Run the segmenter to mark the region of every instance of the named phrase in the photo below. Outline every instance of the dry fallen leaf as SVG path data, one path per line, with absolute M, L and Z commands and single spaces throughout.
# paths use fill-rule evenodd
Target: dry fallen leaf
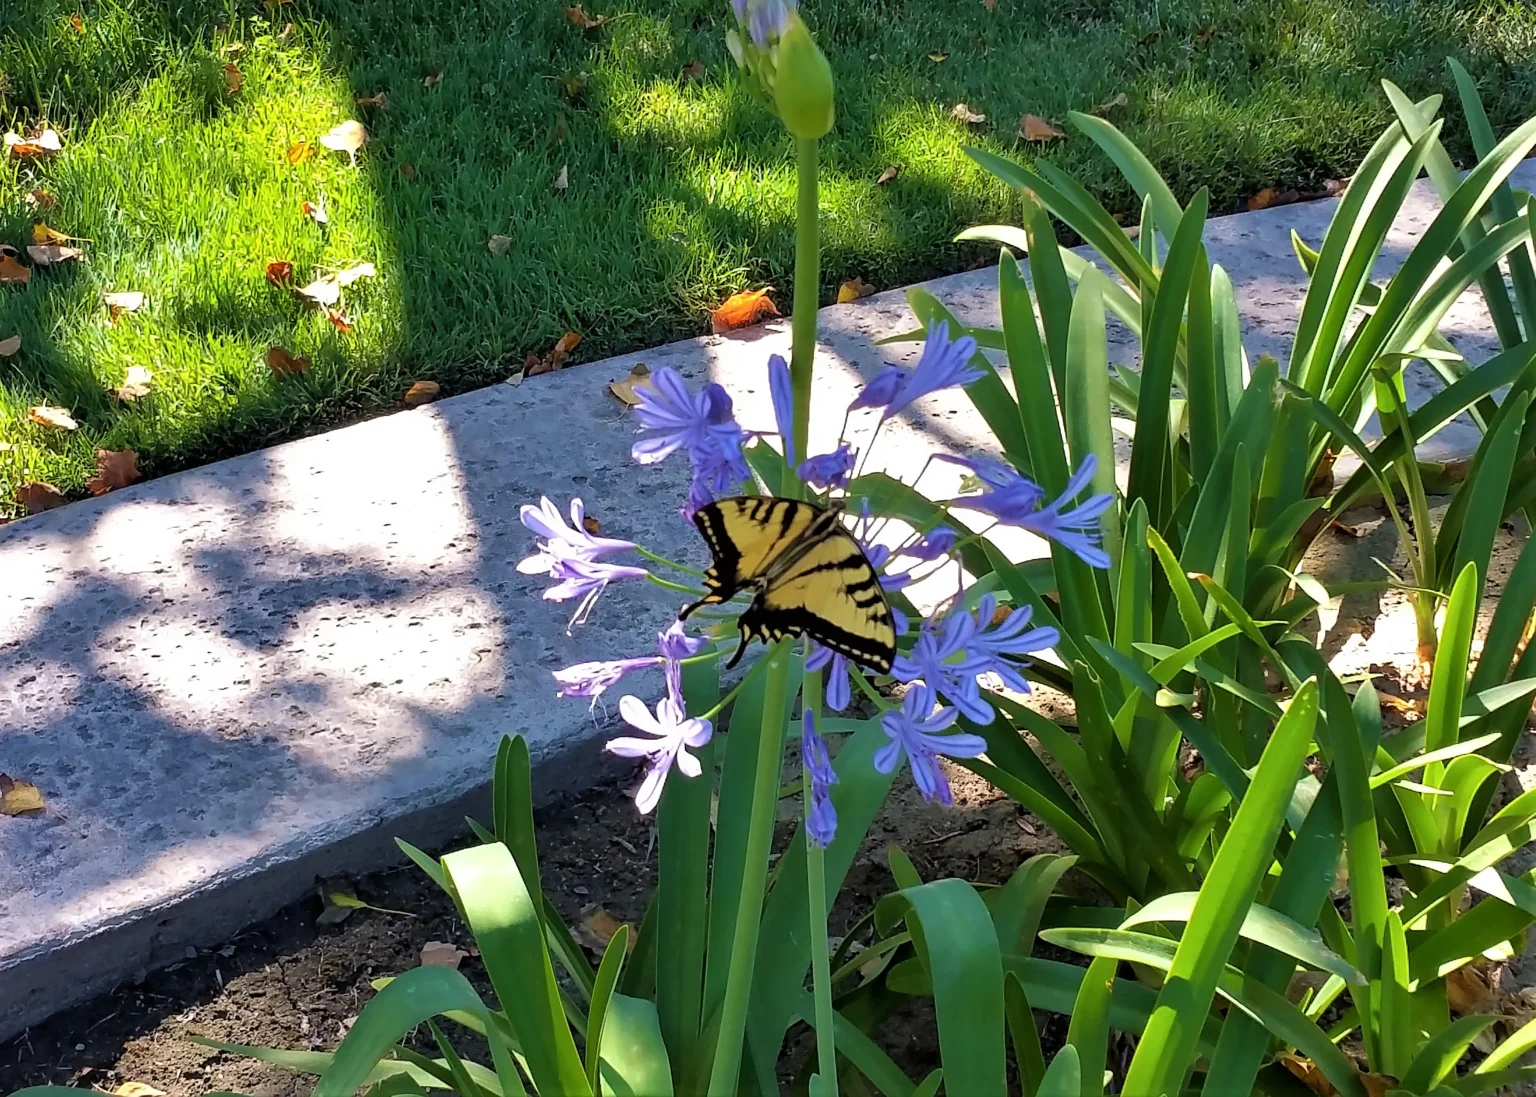
M 125 379 L 122 385 L 112 391 L 112 395 L 121 401 L 132 401 L 147 395 L 153 384 L 153 374 L 148 368 L 135 365 L 127 368 Z
M 314 204 L 306 200 L 301 203 L 301 212 L 307 217 L 320 225 L 328 225 L 328 215 L 322 194 Z
M 838 304 L 847 304 L 868 296 L 876 292 L 875 287 L 863 282 L 860 278 L 856 277 L 841 284 L 836 299 Z
M 134 291 L 106 293 L 103 299 L 108 311 L 110 321 L 114 323 L 124 314 L 138 311 L 143 305 L 146 297 L 142 292 Z
M 412 164 L 407 163 L 400 166 L 400 174 L 404 179 L 408 181 L 415 178 L 416 172 Z
M 73 247 L 57 245 L 28 245 L 27 250 L 28 255 L 36 264 L 46 266 L 73 260 L 80 258 L 84 254 L 81 250 Z
M 566 9 L 566 13 L 571 22 L 584 30 L 593 29 L 602 25 L 607 21 L 607 15 L 591 16 L 584 11 L 583 5 L 579 3 Z
M 436 382 L 428 380 L 419 380 L 412 383 L 402 399 L 406 407 L 414 408 L 433 401 L 439 397 L 441 389 L 440 385 Z
M 569 186 L 569 176 L 568 165 L 563 165 L 553 183 L 554 188 L 558 191 L 565 191 Z
M 23 197 L 24 201 L 28 207 L 37 212 L 44 212 L 58 206 L 58 198 L 44 188 L 32 188 Z
M 365 261 L 339 271 L 334 277 L 339 286 L 347 286 L 360 279 L 374 277 L 377 273 L 375 265 L 371 262 Z
M 1264 187 L 1247 201 L 1247 209 L 1252 211 L 1291 204 L 1299 200 L 1300 194 L 1294 189 L 1278 192 L 1272 187 Z
M 1390 1092 L 1398 1088 L 1398 1079 L 1388 1075 L 1363 1072 L 1358 1075 L 1360 1083 L 1368 1097 L 1385 1097 Z
M 1447 1001 L 1453 1015 L 1465 1015 L 1480 1012 L 1493 998 L 1492 962 L 1484 959 L 1463 966 L 1452 971 L 1445 976 L 1445 985 Z
M 957 102 L 951 111 L 949 116 L 968 124 L 980 124 L 985 122 L 987 116 L 983 113 L 974 112 L 963 102 Z
M 1371 530 L 1363 524 L 1348 524 L 1336 520 L 1331 522 L 1329 528 L 1338 533 L 1356 539 L 1366 537 Z
M 1329 197 L 1337 197 L 1342 195 L 1348 187 L 1348 180 L 1330 179 L 1324 180 L 1324 188 L 1325 194 Z
M 341 288 L 336 277 L 332 275 L 316 279 L 309 284 L 296 290 L 296 293 L 322 308 L 333 306 L 340 302 Z
M 13 778 L 6 774 L 0 772 L 0 815 L 13 817 L 46 810 L 46 803 L 39 789 L 28 781 Z
M 16 250 L 8 245 L 0 244 L 0 284 L 15 284 L 24 285 L 28 283 L 31 275 L 31 269 L 21 264 L 18 260 Z
M 92 495 L 101 495 L 111 490 L 129 485 L 140 478 L 136 460 L 136 453 L 131 449 L 116 451 L 97 449 L 95 453 L 98 471 L 97 476 L 87 481 L 86 486 Z
M 609 383 L 608 388 L 610 393 L 628 407 L 639 406 L 640 398 L 636 390 L 641 385 L 649 385 L 650 369 L 645 363 L 637 363 L 623 379 Z
M 380 91 L 371 96 L 360 96 L 355 98 L 355 102 L 361 106 L 384 110 L 388 109 L 389 98 L 386 91 Z
M 165 1092 L 150 1085 L 142 1082 L 130 1081 L 122 1084 L 113 1091 L 114 1097 L 166 1097 Z
M 693 80 L 702 79 L 706 72 L 706 67 L 702 61 L 694 60 L 682 68 L 680 75 L 683 80 Z
M 70 21 L 71 29 L 78 34 L 82 34 L 86 31 L 83 17 L 81 13 L 77 12 L 71 16 Z
M 287 162 L 291 165 L 296 165 L 305 162 L 313 156 L 315 151 L 314 146 L 306 140 L 301 140 L 290 145 L 286 152 Z
M 1337 1092 L 1318 1067 L 1310 1060 L 1293 1053 L 1287 1053 L 1281 1056 L 1281 1064 L 1311 1091 L 1321 1097 L 1332 1097 Z
M 20 351 L 22 343 L 21 335 L 14 335 L 0 341 L 0 358 L 8 358 L 13 356 Z
M 336 329 L 343 334 L 351 333 L 355 326 L 354 319 L 342 309 L 329 307 L 326 311 L 327 318 Z
M 46 128 L 33 136 L 24 138 L 14 132 L 7 132 L 3 139 L 11 155 L 19 159 L 39 159 L 53 154 L 62 150 L 62 141 L 57 132 L 51 128 Z
M 712 333 L 717 334 L 755 324 L 766 318 L 781 315 L 768 296 L 769 288 L 745 291 L 734 294 L 710 314 Z
M 949 54 L 943 51 L 935 51 L 927 54 L 928 59 L 935 64 L 942 63 L 948 60 Z
M 896 180 L 900 175 L 902 169 L 900 165 L 892 165 L 887 167 L 881 172 L 876 181 L 876 186 L 884 186 Z
M 38 245 L 66 245 L 75 239 L 52 228 L 45 223 L 39 222 L 33 225 L 31 232 L 31 243 Z
M 319 143 L 326 148 L 334 151 L 347 153 L 355 166 L 357 152 L 367 143 L 368 134 L 362 123 L 355 120 L 347 120 L 338 124 L 327 133 L 319 138 Z
M 1110 98 L 1094 106 L 1091 112 L 1096 115 L 1107 113 L 1114 110 L 1129 107 L 1129 99 L 1127 93 L 1120 92 Z
M 530 354 L 525 361 L 523 374 L 525 378 L 559 370 L 563 367 L 569 354 L 581 341 L 582 335 L 575 332 L 566 332 L 556 343 L 548 355 L 541 357 L 535 354 Z
M 68 501 L 65 495 L 52 485 L 44 482 L 29 482 L 18 488 L 18 498 L 29 515 L 36 514 L 64 505 Z
M 275 346 L 270 348 L 266 354 L 266 363 L 273 374 L 279 377 L 288 377 L 304 373 L 311 367 L 309 358 L 296 356 L 284 347 Z
M 28 408 L 28 420 L 35 424 L 70 431 L 78 430 L 78 424 L 65 408 L 45 404 Z
M 487 244 L 488 250 L 492 256 L 501 256 L 507 254 L 511 247 L 513 241 L 508 235 L 494 234 L 489 237 Z
M 983 6 L 990 12 L 995 12 L 997 8 L 998 0 L 982 0 Z
M 279 260 L 270 262 L 266 265 L 265 272 L 266 280 L 274 286 L 285 287 L 291 283 L 293 271 L 292 264 L 286 261 Z
M 444 74 L 440 69 L 434 71 L 423 78 L 422 83 L 424 88 L 431 88 L 442 82 Z
M 238 67 L 232 63 L 226 63 L 222 67 L 226 82 L 227 93 L 234 96 L 240 93 L 243 83 L 243 75 Z
M 623 924 L 611 913 L 600 907 L 593 907 L 583 911 L 581 920 L 575 928 L 574 933 L 580 943 L 598 953 L 602 953 Z M 632 933 L 628 944 L 631 949 L 634 944 L 634 936 Z
M 1055 140 L 1065 136 L 1064 132 L 1044 119 L 1034 114 L 1025 114 L 1020 118 L 1018 130 L 1020 136 L 1028 141 L 1037 142 L 1045 142 Z
M 420 954 L 420 965 L 424 967 L 441 966 L 457 970 L 462 960 L 470 954 L 450 943 L 428 941 L 422 948 Z

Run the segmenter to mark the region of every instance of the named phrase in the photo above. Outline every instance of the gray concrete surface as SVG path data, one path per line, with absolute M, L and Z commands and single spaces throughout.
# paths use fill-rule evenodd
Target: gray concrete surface
M 477 392 L 144 484 L 0 527 L 0 770 L 36 782 L 52 806 L 49 814 L 0 821 L 0 1038 L 199 946 L 215 943 L 305 893 L 319 873 L 369 870 L 393 858 L 395 834 L 428 845 L 456 832 L 465 809 L 478 810 L 494 746 L 504 733 L 529 737 L 542 796 L 581 786 L 597 773 L 609 715 L 555 697 L 549 671 L 571 662 L 644 652 L 676 609 L 676 599 L 637 584 L 611 589 L 588 624 L 567 635 L 568 606 L 541 601 L 544 582 L 514 570 L 531 545 L 517 508 L 544 493 L 561 502 L 579 494 L 605 530 L 697 564 L 706 552 L 677 513 L 686 481 L 680 464 L 639 469 L 627 457 L 635 425 L 605 388 L 639 361 L 721 381 L 747 427 L 773 428 L 763 366 L 770 352 L 789 353 L 787 322 L 726 336 L 702 338 Z M 1331 200 L 1220 219 L 1208 226 L 1209 249 L 1237 283 L 1250 352 L 1283 352 L 1304 286 L 1287 237 L 1292 227 L 1317 244 L 1335 205 Z M 888 361 L 913 361 L 915 344 L 876 348 L 874 341 L 914 323 L 899 291 L 823 311 L 814 435 L 832 437 L 859 379 Z M 963 396 L 948 392 L 883 430 L 873 464 L 912 474 L 935 447 L 959 453 L 986 447 L 986 434 Z M 996 324 L 995 268 L 938 280 L 926 286 L 969 323 Z M 1479 302 L 1469 297 L 1448 318 L 1444 330 L 1474 359 L 1495 346 Z M 1395 266 L 1436 209 L 1430 190 L 1421 183 L 1396 226 L 1383 263 Z M 1458 426 L 1436 440 L 1444 453 L 1465 452 L 1476 435 Z M 946 466 L 923 481 L 931 492 L 951 492 L 957 475 Z M 1130 341 L 1118 332 L 1111 355 L 1129 361 Z M 1516 183 L 1536 185 L 1536 165 L 1525 164 Z M 1022 538 L 1008 550 L 1033 555 L 1040 547 Z

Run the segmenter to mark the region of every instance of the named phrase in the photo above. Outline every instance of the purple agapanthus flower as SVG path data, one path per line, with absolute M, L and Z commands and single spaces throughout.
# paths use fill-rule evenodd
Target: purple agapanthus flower
M 957 532 L 947 526 L 938 526 L 914 545 L 901 550 L 901 555 L 926 562 L 930 562 L 946 556 L 953 550 L 958 538 Z
M 806 832 L 810 841 L 823 849 L 831 844 L 836 832 L 837 818 L 836 810 L 830 799 L 830 786 L 838 782 L 838 776 L 832 766 L 827 744 L 815 729 L 814 713 L 808 707 L 804 712 L 802 728 L 802 762 L 811 782 L 811 789 L 806 809 Z
M 632 447 L 632 458 L 640 464 L 655 464 L 681 449 L 688 454 L 694 471 L 685 512 L 687 516 L 751 475 L 742 448 L 745 435 L 734 419 L 731 397 L 719 384 L 709 382 L 697 393 L 690 392 L 680 374 L 668 367 L 653 371 L 649 385 L 638 388 L 636 414 L 644 434 Z
M 697 777 L 703 771 L 699 760 L 688 752 L 689 747 L 700 748 L 709 742 L 713 729 L 709 719 L 688 718 L 681 703 L 668 696 L 659 701 L 654 717 L 638 697 L 627 695 L 619 701 L 620 714 L 626 722 L 650 737 L 618 737 L 606 743 L 604 749 L 621 757 L 649 759 L 649 767 L 634 799 L 641 814 L 649 814 L 658 804 L 667 778 L 673 765 L 687 777 Z
M 1032 610 L 1029 606 L 1016 607 L 1000 623 L 992 624 L 997 611 L 997 599 L 989 592 L 980 599 L 975 615 L 976 630 L 965 646 L 965 667 L 967 672 L 977 675 L 988 673 L 996 674 L 1007 688 L 1024 694 L 1030 691 L 1028 682 L 1019 671 L 1019 661 L 1023 656 L 1053 648 L 1060 640 L 1058 631 L 1050 627 L 1030 628 Z
M 659 655 L 608 661 L 589 661 L 554 671 L 553 676 L 560 687 L 557 695 L 563 698 L 575 697 L 590 698 L 594 704 L 601 695 L 633 671 L 661 665 L 665 668 L 668 696 L 681 703 L 681 661 L 696 654 L 708 643 L 704 638 L 687 636 L 683 621 L 674 621 L 667 630 L 658 635 Z
M 882 407 L 882 420 L 894 417 L 923 396 L 949 387 L 965 387 L 985 375 L 969 364 L 977 349 L 976 339 L 967 335 L 950 342 L 947 322 L 939 321 L 930 327 L 918 365 L 908 373 L 888 366 L 872 379 L 850 405 L 850 410 L 868 407 Z
M 559 509 L 545 496 L 538 506 L 524 504 L 520 509 L 520 519 L 525 526 L 543 538 L 536 553 L 518 562 L 517 569 L 524 574 L 549 574 L 560 560 L 575 559 L 594 561 L 607 555 L 633 549 L 635 545 L 630 541 L 594 536 L 586 528 L 583 502 L 577 497 L 570 504 L 571 525 L 567 525 Z
M 993 515 L 1003 524 L 1017 526 L 1057 542 L 1093 567 L 1108 568 L 1111 560 L 1101 547 L 1100 515 L 1114 502 L 1111 493 L 1095 494 L 1068 510 L 1069 505 L 1091 482 L 1096 470 L 1096 457 L 1090 453 L 1083 461 L 1058 498 L 1047 504 L 1041 488 L 1004 463 L 990 458 L 960 458 L 941 455 L 940 459 L 971 469 L 987 488 L 979 494 L 950 500 L 955 504 Z
M 938 735 L 955 722 L 958 713 L 952 708 L 941 708 L 935 712 L 935 693 L 924 683 L 916 683 L 906 692 L 901 709 L 888 712 L 882 717 L 882 727 L 890 741 L 875 754 L 874 766 L 881 773 L 891 774 L 900 763 L 903 753 L 909 759 L 914 781 L 923 799 L 949 806 L 953 804 L 952 791 L 938 759 L 940 755 L 957 758 L 972 758 L 986 752 L 986 740 L 972 734 Z
M 572 558 L 557 559 L 549 571 L 550 577 L 560 581 L 545 591 L 542 598 L 549 601 L 581 600 L 569 623 L 573 626 L 586 620 L 596 602 L 612 581 L 633 578 L 646 578 L 649 574 L 645 568 Z
M 796 474 L 803 481 L 819 490 L 846 487 L 856 464 L 857 453 L 849 443 L 842 443 L 833 452 L 809 458 L 797 467 Z
M 745 17 L 738 15 L 746 24 L 753 43 L 760 49 L 766 49 L 780 37 L 791 12 L 797 9 L 796 0 L 747 0 Z
M 770 356 L 768 367 L 770 393 L 778 431 L 782 441 L 785 458 L 792 468 L 798 464 L 794 444 L 793 415 L 793 391 L 792 378 L 787 361 L 780 355 L 775 354 Z
M 952 704 L 969 719 L 979 724 L 989 724 L 995 717 L 995 713 L 982 697 L 975 672 L 967 666 L 966 649 L 977 633 L 977 620 L 968 613 L 953 611 L 942 618 L 926 620 L 910 653 L 899 655 L 893 663 L 892 674 L 899 681 L 926 684 L 934 693 Z

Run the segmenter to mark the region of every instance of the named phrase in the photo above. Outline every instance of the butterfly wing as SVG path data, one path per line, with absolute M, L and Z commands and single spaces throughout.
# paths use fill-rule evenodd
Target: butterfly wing
M 876 573 L 857 541 L 838 524 L 798 553 L 786 567 L 774 570 L 766 586 L 739 620 L 743 635 L 772 642 L 786 635 L 806 635 L 834 651 L 881 673 L 889 673 L 895 654 L 895 634 L 893 618 Z
M 726 601 L 743 587 L 766 578 L 772 566 L 803 539 L 824 512 L 811 504 L 791 499 L 760 496 L 725 498 L 701 508 L 694 515 L 694 523 L 705 539 L 714 557 L 713 565 L 705 572 L 706 597 L 683 611 L 683 617 L 701 605 Z

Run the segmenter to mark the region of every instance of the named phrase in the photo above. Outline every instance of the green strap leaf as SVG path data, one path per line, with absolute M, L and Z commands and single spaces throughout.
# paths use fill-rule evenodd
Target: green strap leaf
M 603 1094 L 613 1097 L 671 1097 L 674 1092 L 671 1066 L 666 1045 L 663 1039 L 656 1006 L 649 1001 L 614 993 L 609 1002 L 601 1039 L 599 1070 Z

